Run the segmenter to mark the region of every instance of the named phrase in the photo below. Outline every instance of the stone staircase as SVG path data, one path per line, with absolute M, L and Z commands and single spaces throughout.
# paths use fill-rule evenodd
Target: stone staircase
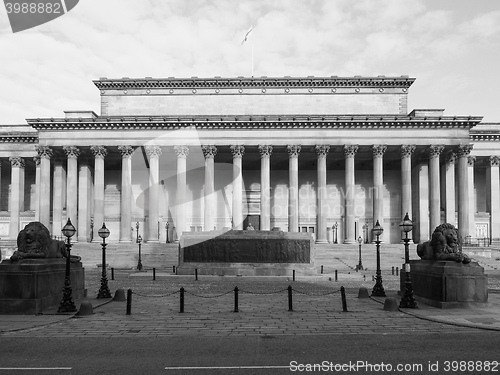
M 178 264 L 178 244 L 172 243 L 141 243 L 141 263 L 145 269 L 150 269 L 154 268 L 161 269 L 170 269 Z M 106 262 L 108 266 L 118 269 L 131 269 L 137 267 L 138 261 L 138 244 L 134 243 L 111 243 L 106 245 Z M 101 243 L 74 243 L 72 247 L 72 255 L 77 255 L 81 257 L 84 267 L 91 268 L 100 267 L 102 263 L 102 247 Z

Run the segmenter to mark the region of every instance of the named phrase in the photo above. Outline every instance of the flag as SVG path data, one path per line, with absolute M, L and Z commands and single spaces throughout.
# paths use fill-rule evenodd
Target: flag
M 250 34 L 252 33 L 253 29 L 253 25 L 252 25 L 247 32 L 242 42 L 241 43 L 242 46 L 247 40 Z

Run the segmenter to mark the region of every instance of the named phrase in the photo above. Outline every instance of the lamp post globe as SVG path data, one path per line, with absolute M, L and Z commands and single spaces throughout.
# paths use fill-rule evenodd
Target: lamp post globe
M 138 263 L 137 268 L 140 272 L 142 270 L 143 266 L 142 267 L 141 254 L 141 246 L 142 240 L 143 240 L 141 235 L 138 235 L 137 240 L 139 253 L 138 254 Z
M 363 242 L 363 238 L 360 236 L 359 235 L 357 242 L 358 240 L 359 248 L 359 262 L 357 266 L 356 267 L 356 271 L 362 270 L 364 269 L 362 265 L 361 248 Z
M 414 297 L 413 292 L 413 288 L 411 280 L 410 268 L 409 259 L 409 241 L 408 234 L 413 228 L 413 224 L 409 217 L 407 212 L 399 226 L 405 233 L 404 243 L 405 247 L 405 263 L 404 267 L 405 275 L 405 288 L 404 293 L 399 306 L 401 308 L 418 308 L 417 303 Z
M 372 230 L 373 233 L 376 237 L 376 253 L 377 263 L 376 278 L 376 282 L 373 288 L 371 296 L 377 296 L 384 297 L 386 296 L 385 291 L 383 287 L 380 265 L 380 241 L 379 236 L 383 233 L 383 229 L 378 220 Z
M 67 222 L 62 229 L 62 233 L 66 238 L 66 262 L 65 277 L 65 281 L 63 289 L 63 297 L 60 303 L 58 310 L 59 313 L 68 312 L 73 312 L 77 311 L 76 307 L 72 298 L 72 291 L 70 273 L 70 263 L 71 243 L 70 238 L 77 232 L 71 221 L 69 217 Z
M 102 246 L 102 267 L 101 284 L 100 288 L 98 292 L 97 298 L 111 298 L 111 294 L 108 286 L 106 262 L 106 244 L 105 239 L 110 236 L 110 231 L 106 227 L 104 222 L 103 225 L 98 231 L 98 235 L 103 239 Z

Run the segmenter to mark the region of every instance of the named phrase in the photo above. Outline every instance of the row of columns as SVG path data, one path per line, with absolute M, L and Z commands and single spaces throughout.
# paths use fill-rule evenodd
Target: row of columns
M 440 173 L 445 174 L 446 182 L 444 207 L 446 222 L 454 222 L 455 208 L 455 161 L 457 162 L 458 204 L 458 225 L 463 235 L 473 235 L 475 223 L 471 216 L 474 212 L 472 195 L 473 169 L 474 158 L 470 156 L 472 145 L 461 145 L 447 158 L 442 173 L 439 162 L 444 145 L 430 145 L 429 150 L 428 175 L 428 208 L 430 229 L 440 224 Z M 66 173 L 60 161 L 54 163 L 54 223 L 63 224 L 62 211 L 62 202 L 66 200 L 67 215 L 84 238 L 87 231 L 86 224 L 90 216 L 90 206 L 86 203 L 91 195 L 90 179 L 91 174 L 89 166 L 81 166 L 79 172 L 77 159 L 81 152 L 77 147 L 68 146 L 63 148 L 67 156 Z M 37 189 L 36 218 L 47 226 L 50 222 L 50 161 L 53 154 L 49 147 L 38 146 L 36 183 Z M 355 225 L 354 202 L 355 182 L 354 159 L 358 149 L 358 145 L 345 145 L 345 243 L 355 243 Z M 149 222 L 148 241 L 158 241 L 157 223 L 159 218 L 158 200 L 159 196 L 159 158 L 161 151 L 160 146 L 146 146 L 150 167 Z M 119 146 L 122 157 L 121 241 L 130 241 L 131 203 L 131 157 L 134 151 L 133 146 Z M 326 161 L 329 150 L 328 145 L 316 145 L 318 182 L 317 205 L 317 242 L 327 242 L 326 208 Z M 104 221 L 104 159 L 108 153 L 104 146 L 91 146 L 94 157 L 93 206 L 94 222 L 98 225 Z M 299 231 L 298 198 L 298 161 L 301 145 L 288 145 L 287 149 L 289 156 L 289 203 L 288 218 L 290 231 Z M 242 204 L 242 160 L 245 150 L 243 145 L 234 145 L 230 147 L 233 157 L 233 203 L 232 222 L 235 229 L 243 229 Z M 217 153 L 217 147 L 205 144 L 202 148 L 205 158 L 205 208 L 204 215 L 205 229 L 209 230 L 214 227 L 214 159 Z M 19 157 L 12 157 L 12 194 L 10 236 L 16 237 L 19 225 L 19 211 L 23 208 L 24 160 Z M 260 145 L 261 165 L 261 229 L 270 230 L 270 159 L 273 149 L 272 145 Z M 387 149 L 385 145 L 373 145 L 373 220 L 383 223 L 383 156 Z M 488 191 L 487 204 L 491 211 L 493 236 L 500 238 L 496 232 L 500 222 L 499 156 L 491 156 L 487 177 L 490 187 Z M 412 215 L 411 157 L 415 149 L 414 145 L 402 145 L 401 150 L 401 217 L 407 212 Z M 177 157 L 177 222 L 179 228 L 185 228 L 186 160 L 190 149 L 186 146 L 174 146 Z M 421 207 L 416 221 L 422 226 L 426 225 L 426 207 Z

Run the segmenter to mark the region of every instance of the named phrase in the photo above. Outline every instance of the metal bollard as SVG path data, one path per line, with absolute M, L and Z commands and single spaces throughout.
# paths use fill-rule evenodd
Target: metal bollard
M 126 311 L 126 315 L 131 315 L 131 311 L 132 297 L 132 291 L 133 290 L 129 289 L 127 291 L 127 298 Z
M 396 276 L 399 276 L 399 267 L 396 267 Z
M 173 273 L 176 274 L 176 268 L 174 264 L 173 269 Z
M 195 272 L 195 280 L 198 281 L 198 270 L 196 267 Z
M 153 268 L 153 281 L 156 280 L 156 270 L 157 269 Z
M 234 312 L 239 312 L 238 303 L 238 291 L 239 291 L 238 287 L 235 287 L 234 290 Z
M 321 265 L 321 274 L 323 274 L 323 269 L 324 269 L 323 265 Z
M 395 269 L 394 265 L 393 267 L 392 265 L 392 275 L 394 275 Z
M 346 297 L 345 290 L 344 286 L 341 286 L 340 290 L 341 292 L 342 304 L 343 308 L 343 312 L 347 312 L 348 311 L 347 308 Z
M 287 311 L 293 311 L 292 294 L 292 288 L 290 284 L 288 287 L 288 302 L 289 310 Z
M 293 270 L 293 281 L 295 281 L 295 270 Z
M 114 280 L 114 268 L 111 268 L 111 280 Z
M 184 289 L 182 286 L 180 289 L 180 313 L 184 313 Z
M 338 272 L 339 271 L 335 270 L 335 281 L 338 281 Z

